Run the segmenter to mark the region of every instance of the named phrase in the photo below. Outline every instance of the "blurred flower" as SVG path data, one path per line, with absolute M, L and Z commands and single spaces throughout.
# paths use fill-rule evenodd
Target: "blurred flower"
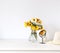
M 36 18 L 35 21 L 36 19 L 36 23 L 42 24 L 42 21 L 40 19 Z
M 31 27 L 32 30 L 36 31 L 36 28 L 33 24 Z

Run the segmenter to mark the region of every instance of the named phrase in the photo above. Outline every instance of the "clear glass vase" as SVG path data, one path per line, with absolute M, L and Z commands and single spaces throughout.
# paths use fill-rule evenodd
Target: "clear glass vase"
M 30 33 L 29 41 L 36 42 L 37 40 L 37 32 L 33 30 L 31 30 L 31 35 Z
M 46 34 L 45 32 L 45 35 L 41 36 L 43 35 L 40 36 L 42 41 L 42 42 L 39 43 L 44 44 L 45 44 Z

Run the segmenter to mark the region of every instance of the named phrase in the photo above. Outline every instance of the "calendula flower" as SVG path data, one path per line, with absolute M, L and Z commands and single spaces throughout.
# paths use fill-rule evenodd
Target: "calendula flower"
M 33 25 L 32 24 L 31 29 L 35 31 L 36 29 L 37 28 Z
M 41 24 L 42 24 L 42 21 L 40 19 L 36 18 L 35 17 L 35 22 Z
M 42 36 L 46 34 L 46 29 L 45 31 L 44 29 L 40 31 L 39 33 L 40 37 L 42 34 Z
M 29 22 L 31 21 L 27 22 L 27 26 L 31 26 L 31 22 Z
M 32 17 L 31 22 L 35 22 L 35 18 L 33 18 Z

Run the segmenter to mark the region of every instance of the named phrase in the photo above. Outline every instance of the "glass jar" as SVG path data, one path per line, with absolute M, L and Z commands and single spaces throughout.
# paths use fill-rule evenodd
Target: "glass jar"
M 37 40 L 37 32 L 33 30 L 31 30 L 31 35 L 30 33 L 29 41 L 36 42 Z

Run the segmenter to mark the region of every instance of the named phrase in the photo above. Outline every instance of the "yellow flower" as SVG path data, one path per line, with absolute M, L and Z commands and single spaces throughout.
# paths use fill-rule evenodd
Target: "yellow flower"
M 40 29 L 38 28 L 40 27 L 36 26 L 36 30 Z
M 29 20 L 27 23 L 27 26 L 31 26 L 31 22 Z
M 36 30 L 36 27 L 32 25 L 31 28 L 32 30 Z
M 28 22 L 24 22 L 24 26 L 26 27 L 29 26 L 30 27 L 31 26 L 31 22 L 29 20 Z

